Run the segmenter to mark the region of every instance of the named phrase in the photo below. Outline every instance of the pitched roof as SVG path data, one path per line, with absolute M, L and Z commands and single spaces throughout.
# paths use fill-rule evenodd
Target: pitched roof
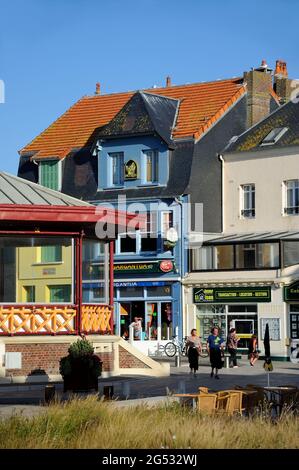
M 20 155 L 34 155 L 35 159 L 49 157 L 64 158 L 73 149 L 85 147 L 91 147 L 98 129 L 108 123 L 123 107 L 136 92 L 128 92 L 103 95 L 85 96 L 78 101 L 37 137 L 20 151 Z M 241 78 L 234 78 L 225 80 L 143 90 L 145 93 L 163 96 L 180 100 L 179 110 L 173 134 L 173 139 L 188 138 L 193 138 L 197 139 L 216 121 L 225 113 L 228 108 L 244 94 L 246 90 Z
M 99 138 L 114 138 L 126 136 L 133 136 L 157 133 L 170 147 L 173 145 L 171 137 L 172 129 L 175 121 L 176 115 L 178 109 L 179 101 L 171 98 L 167 98 L 163 96 L 140 92 L 136 92 L 126 104 L 109 123 L 101 128 L 97 136 Z
M 261 151 L 267 149 L 280 148 L 286 146 L 299 145 L 299 105 L 291 101 L 276 110 L 267 117 L 242 134 L 233 142 L 226 147 L 225 152 Z M 268 136 L 271 131 L 278 128 L 287 128 L 287 131 L 275 142 L 268 146 L 260 145 L 264 139 Z
M 91 205 L 83 201 L 66 195 L 62 193 L 28 181 L 24 179 L 4 172 L 0 172 L 0 204 L 17 204 L 34 205 L 57 206 L 87 206 L 91 207 Z

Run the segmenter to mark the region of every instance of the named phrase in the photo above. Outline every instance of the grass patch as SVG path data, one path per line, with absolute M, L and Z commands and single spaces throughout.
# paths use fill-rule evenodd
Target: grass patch
M 80 449 L 97 448 L 107 449 L 144 448 L 167 448 L 171 449 L 180 448 L 254 448 L 299 448 L 299 417 L 287 411 L 277 420 L 273 422 L 267 413 L 260 413 L 250 418 L 243 417 L 209 416 L 202 415 L 180 406 L 176 403 L 154 408 L 148 408 L 141 406 L 130 408 L 116 408 L 110 403 L 98 401 L 94 396 L 83 399 L 77 399 L 64 403 L 55 403 L 48 407 L 44 413 L 34 418 L 26 418 L 21 415 L 16 415 L 0 421 L 0 448 L 20 448 L 24 449 L 45 448 L 76 448 Z

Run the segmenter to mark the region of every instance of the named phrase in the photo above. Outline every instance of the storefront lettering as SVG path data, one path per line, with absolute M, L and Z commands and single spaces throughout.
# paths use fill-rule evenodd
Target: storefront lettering
M 216 288 L 218 287 L 210 289 L 200 288 L 201 289 L 195 288 L 193 290 L 193 297 L 194 303 L 204 303 L 221 302 L 225 301 L 230 302 L 258 301 L 269 302 L 271 301 L 271 287 L 249 289 L 247 288 Z

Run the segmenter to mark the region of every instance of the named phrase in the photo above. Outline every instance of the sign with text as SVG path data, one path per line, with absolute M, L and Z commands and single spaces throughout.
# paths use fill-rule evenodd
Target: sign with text
M 116 275 L 122 273 L 135 273 L 133 274 L 151 273 L 174 272 L 174 262 L 167 260 L 162 261 L 145 262 L 133 263 L 114 263 L 114 272 Z
M 297 281 L 292 284 L 288 286 L 284 287 L 284 300 L 287 301 L 298 301 L 299 299 L 299 281 Z
M 193 288 L 193 303 L 229 303 L 234 302 L 238 303 L 249 302 L 271 302 L 271 287 L 227 287 L 217 287 L 213 288 Z

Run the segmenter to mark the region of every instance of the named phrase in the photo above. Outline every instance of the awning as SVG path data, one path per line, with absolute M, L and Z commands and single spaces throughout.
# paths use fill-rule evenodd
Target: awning
M 204 241 L 204 245 L 210 245 L 240 243 L 263 242 L 269 241 L 290 240 L 299 241 L 299 231 L 281 231 L 277 232 L 271 231 L 273 232 L 259 232 L 227 234 L 219 234 L 219 236 L 215 237 L 209 239 Z

